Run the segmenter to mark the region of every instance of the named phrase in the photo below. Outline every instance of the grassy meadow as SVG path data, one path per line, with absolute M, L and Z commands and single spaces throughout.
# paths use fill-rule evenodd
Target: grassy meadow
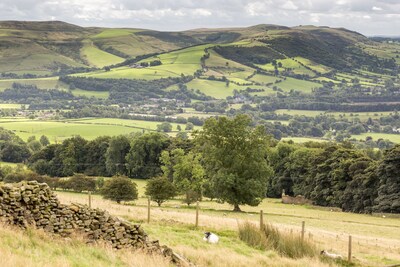
M 96 67 L 101 68 L 105 66 L 120 63 L 126 60 L 122 58 L 101 50 L 92 44 L 94 43 L 89 40 L 86 40 L 81 50 L 81 56 L 92 66 Z
M 69 86 L 61 82 L 59 82 L 58 77 L 49 77 L 47 78 L 43 78 L 23 79 L 6 79 L 0 80 L 0 90 L 3 91 L 4 89 L 11 88 L 11 87 L 13 83 L 17 83 L 31 85 L 36 85 L 38 88 L 43 89 L 53 89 L 57 88 L 62 89 L 67 89 L 68 87 Z
M 42 135 L 46 135 L 52 143 L 58 142 L 75 135 L 79 135 L 88 140 L 92 140 L 99 136 L 112 136 L 136 132 L 157 131 L 157 125 L 163 122 L 159 122 L 136 120 L 129 120 L 109 118 L 102 119 L 100 118 L 91 118 L 74 120 L 52 121 L 47 120 L 45 121 L 40 120 L 14 119 L 7 118 L 5 119 L 0 119 L 0 126 L 15 133 L 24 140 L 26 140 L 31 136 L 38 138 Z M 173 132 L 169 133 L 172 135 L 176 134 L 178 125 L 180 125 L 182 129 L 185 129 L 185 124 L 171 123 Z
M 372 137 L 373 140 L 376 141 L 379 139 L 387 139 L 395 143 L 400 143 L 400 134 L 396 134 L 378 133 L 362 133 L 364 134 L 356 135 L 352 135 L 352 138 L 354 138 L 358 140 L 365 140 L 367 136 L 368 137 Z
M 152 202 L 151 215 L 151 222 L 147 224 L 147 200 L 144 196 L 145 180 L 134 180 L 138 183 L 139 193 L 139 200 L 121 205 L 103 199 L 98 195 L 94 195 L 92 199 L 92 207 L 106 209 L 112 214 L 119 216 L 136 223 L 141 223 L 146 231 L 152 239 L 159 239 L 161 244 L 165 244 L 171 247 L 200 266 L 216 266 L 214 258 L 218 260 L 218 266 L 247 266 L 251 265 L 260 266 L 329 266 L 330 264 L 322 262 L 317 258 L 304 258 L 297 260 L 293 260 L 279 256 L 276 252 L 252 248 L 238 238 L 238 225 L 247 222 L 258 224 L 260 210 L 264 210 L 264 222 L 274 225 L 284 233 L 299 235 L 302 221 L 306 222 L 306 238 L 320 250 L 324 249 L 347 257 L 347 247 L 348 235 L 353 235 L 353 261 L 359 266 L 379 266 L 393 264 L 400 261 L 400 218 L 375 216 L 342 212 L 321 207 L 289 205 L 282 204 L 279 199 L 265 199 L 258 207 L 242 206 L 244 212 L 238 213 L 231 212 L 232 206 L 205 199 L 200 203 L 199 229 L 194 227 L 195 217 L 195 208 L 182 204 L 179 198 L 166 202 L 160 207 Z M 82 203 L 87 203 L 87 195 L 76 193 L 58 191 L 57 194 L 63 203 L 77 202 Z M 220 236 L 220 243 L 215 245 L 210 252 L 210 245 L 201 240 L 203 231 L 212 231 Z

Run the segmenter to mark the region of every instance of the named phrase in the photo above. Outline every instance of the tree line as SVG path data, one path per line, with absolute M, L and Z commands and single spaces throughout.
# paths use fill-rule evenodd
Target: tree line
M 290 142 L 279 142 L 268 135 L 264 126 L 253 127 L 251 119 L 245 115 L 239 115 L 233 118 L 222 117 L 207 119 L 202 130 L 194 132 L 194 139 L 175 138 L 159 133 L 132 134 L 127 136 L 101 137 L 89 141 L 77 136 L 65 140 L 60 144 L 50 144 L 33 153 L 28 159 L 28 166 L 38 174 L 59 177 L 72 176 L 79 173 L 91 176 L 127 176 L 131 178 L 151 179 L 149 183 L 154 187 L 147 190 L 160 203 L 177 194 L 183 195 L 184 202 L 188 204 L 205 197 L 232 204 L 237 212 L 242 204 L 257 206 L 264 197 L 280 197 L 283 191 L 288 195 L 302 195 L 311 200 L 317 205 L 340 208 L 345 211 L 366 213 L 377 212 L 400 213 L 400 181 L 396 172 L 400 166 L 400 145 L 396 146 L 383 152 L 357 149 L 350 143 L 324 143 L 308 142 L 304 144 L 294 144 Z M 160 185 L 166 188 L 165 192 L 158 190 Z

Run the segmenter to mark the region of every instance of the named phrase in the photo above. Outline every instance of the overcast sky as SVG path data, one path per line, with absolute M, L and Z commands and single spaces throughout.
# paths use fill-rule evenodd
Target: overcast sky
M 276 24 L 288 26 L 305 25 L 311 24 L 320 26 L 343 27 L 354 30 L 366 35 L 387 35 L 400 36 L 400 0 L 45 0 L 41 1 L 33 0 L 0 0 L 0 20 L 60 20 L 83 26 L 121 27 L 144 28 L 159 30 L 182 30 L 207 27 L 227 27 L 248 26 L 258 24 Z

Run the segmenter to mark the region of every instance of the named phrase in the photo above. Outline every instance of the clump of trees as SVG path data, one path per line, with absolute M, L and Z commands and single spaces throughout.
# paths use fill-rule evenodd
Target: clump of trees
M 183 196 L 183 201 L 189 205 L 205 196 L 232 204 L 237 212 L 241 205 L 258 205 L 265 196 L 277 198 L 281 196 L 283 189 L 287 195 L 302 195 L 311 200 L 317 205 L 339 207 L 345 211 L 368 213 L 375 212 L 400 213 L 400 183 L 395 173 L 400 167 L 400 144 L 383 152 L 370 149 L 357 149 L 350 142 L 336 143 L 323 143 L 309 142 L 302 144 L 295 144 L 291 142 L 278 142 L 267 135 L 268 129 L 265 125 L 254 128 L 251 119 L 245 115 L 240 115 L 233 118 L 212 118 L 207 120 L 202 130 L 195 132 L 193 139 L 169 137 L 161 133 L 150 133 L 111 137 L 100 137 L 92 141 L 88 141 L 78 136 L 67 139 L 60 144 L 50 144 L 35 152 L 29 159 L 29 167 L 39 174 L 59 177 L 72 176 L 77 173 L 98 176 L 124 175 L 137 178 L 159 177 L 150 180 L 146 194 L 160 205 L 177 194 Z M 85 187 L 81 188 L 71 186 L 61 178 L 55 187 L 78 191 L 93 190 L 93 186 L 100 187 L 98 183 L 94 185 L 92 181 L 86 180 L 85 176 L 76 175 L 69 181 Z M 22 174 L 15 175 L 5 168 L 0 168 L 0 175 L 7 181 L 18 181 L 26 178 Z M 10 140 L 10 134 L 3 131 L 5 142 Z

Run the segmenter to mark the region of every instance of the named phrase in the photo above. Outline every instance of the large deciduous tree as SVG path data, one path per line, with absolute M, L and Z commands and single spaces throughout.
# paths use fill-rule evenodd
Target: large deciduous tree
M 217 198 L 234 206 L 234 211 L 240 211 L 239 205 L 246 205 L 256 206 L 261 202 L 266 192 L 267 182 L 272 173 L 272 170 L 267 161 L 267 156 L 270 138 L 265 132 L 264 127 L 258 127 L 254 129 L 251 125 L 251 119 L 245 115 L 239 115 L 232 119 L 224 117 L 208 119 L 205 123 L 202 131 L 195 133 L 195 139 L 203 156 L 206 173 Z

